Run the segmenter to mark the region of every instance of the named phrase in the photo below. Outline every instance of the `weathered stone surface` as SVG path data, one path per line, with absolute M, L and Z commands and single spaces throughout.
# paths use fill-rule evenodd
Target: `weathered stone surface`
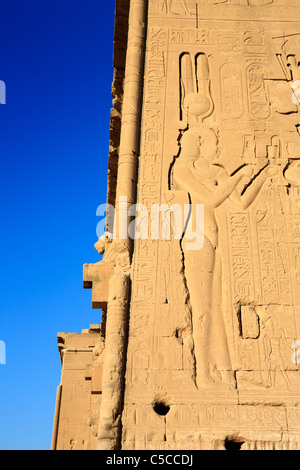
M 125 41 L 115 57 L 110 167 L 108 199 L 115 207 L 115 230 L 123 213 L 118 199 L 126 196 L 128 205 L 136 203 L 148 214 L 155 207 L 145 226 L 145 215 L 136 222 L 135 231 L 142 236 L 98 240 L 96 247 L 104 256 L 100 263 L 84 266 L 84 286 L 93 289 L 93 307 L 107 309 L 103 317 L 106 328 L 105 350 L 102 381 L 103 396 L 99 416 L 91 421 L 99 423 L 96 449 L 206 449 L 223 450 L 235 446 L 245 450 L 300 449 L 300 377 L 299 373 L 300 281 L 300 132 L 299 122 L 300 54 L 300 0 L 170 0 L 120 0 L 117 4 L 116 37 Z M 79 355 L 75 357 L 66 355 L 65 374 L 76 368 L 73 361 L 90 362 Z M 159 214 L 163 204 L 169 207 L 170 219 Z M 177 213 L 184 224 L 178 238 Z M 65 430 L 68 441 L 81 439 Z M 158 229 L 149 223 L 155 219 L 161 224 Z M 133 219 L 126 215 L 126 230 Z M 56 449 L 66 445 L 57 439 Z M 60 433 L 60 415 L 55 422 Z
M 102 375 L 104 356 L 104 339 L 101 325 L 91 325 L 89 329 L 82 330 L 81 334 L 73 333 L 58 333 L 58 342 L 62 366 L 61 384 L 58 386 L 52 444 L 52 450 L 92 450 L 96 448 L 98 430 L 99 416 L 102 393 Z

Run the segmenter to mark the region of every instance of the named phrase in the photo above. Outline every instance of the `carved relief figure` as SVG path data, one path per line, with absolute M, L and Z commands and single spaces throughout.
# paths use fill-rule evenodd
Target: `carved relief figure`
M 289 345 L 284 330 L 279 325 L 277 318 L 270 317 L 262 322 L 262 328 L 264 345 L 265 363 L 266 363 L 268 372 L 267 387 L 275 387 L 276 383 L 276 376 L 279 371 L 282 376 L 288 389 L 290 389 L 290 381 L 286 370 L 286 366 L 283 355 L 283 346 L 289 351 L 293 351 Z
M 198 388 L 216 385 L 216 383 L 232 383 L 231 366 L 222 310 L 222 268 L 219 250 L 219 234 L 216 210 L 229 198 L 240 208 L 245 209 L 249 207 L 255 199 L 263 185 L 274 169 L 267 164 L 258 174 L 253 176 L 253 169 L 251 165 L 245 165 L 230 175 L 224 167 L 217 163 L 219 153 L 217 136 L 213 130 L 202 127 L 196 127 L 186 131 L 183 135 L 181 141 L 181 151 L 174 165 L 174 181 L 189 194 L 192 208 L 192 215 L 191 220 L 195 220 L 195 210 L 197 204 L 204 204 L 204 227 L 197 227 L 197 230 L 204 230 L 204 245 L 202 249 L 196 250 L 187 249 L 187 242 L 183 236 L 182 245 L 186 280 L 190 295 L 192 311 Z M 251 183 L 241 195 L 237 190 L 237 185 L 246 177 L 252 177 Z
M 111 234 L 106 232 L 97 241 L 94 246 L 99 254 L 103 255 L 103 259 L 98 263 L 104 264 L 108 264 L 116 266 L 120 271 L 126 273 L 130 268 L 130 260 L 129 251 L 127 245 L 121 240 L 113 239 Z

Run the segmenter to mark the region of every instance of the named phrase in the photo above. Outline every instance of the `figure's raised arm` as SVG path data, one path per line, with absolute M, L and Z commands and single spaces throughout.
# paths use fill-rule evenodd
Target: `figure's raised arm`
M 230 198 L 232 201 L 240 204 L 242 209 L 246 211 L 254 201 L 258 195 L 264 184 L 272 172 L 272 168 L 267 165 L 261 169 L 252 179 L 240 195 L 237 190 L 233 192 Z
M 181 164 L 179 165 L 175 165 L 174 172 L 174 177 L 177 182 L 183 189 L 192 194 L 194 193 L 203 204 L 216 208 L 222 204 L 233 192 L 243 177 L 252 175 L 252 169 L 247 166 L 242 167 L 240 170 L 233 175 L 222 180 L 219 185 L 215 187 L 216 189 L 212 190 L 207 187 L 203 181 L 197 178 L 188 166 Z

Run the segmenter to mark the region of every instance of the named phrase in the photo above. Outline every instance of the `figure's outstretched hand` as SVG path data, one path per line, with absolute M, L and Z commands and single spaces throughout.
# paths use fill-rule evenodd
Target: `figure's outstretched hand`
M 243 176 L 251 178 L 252 177 L 254 173 L 254 169 L 252 165 L 248 165 L 248 164 L 243 167 L 242 167 L 240 171 Z

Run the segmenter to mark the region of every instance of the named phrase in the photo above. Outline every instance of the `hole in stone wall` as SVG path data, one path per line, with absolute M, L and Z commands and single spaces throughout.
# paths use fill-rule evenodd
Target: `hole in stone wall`
M 183 340 L 184 330 L 183 328 L 176 328 L 175 332 L 174 330 L 174 335 L 175 337 L 181 345 L 183 344 Z
M 239 332 L 239 336 L 242 337 L 243 335 L 242 331 L 242 327 L 241 310 L 241 305 L 238 305 L 237 314 L 238 326 Z
M 175 333 L 175 338 L 180 339 L 181 339 L 182 335 L 182 331 L 178 328 L 176 328 Z
M 244 442 L 241 438 L 233 437 L 227 437 L 225 440 L 225 449 L 229 451 L 237 451 L 241 450 L 241 448 L 245 441 Z
M 153 408 L 156 413 L 161 416 L 166 416 L 170 410 L 170 407 L 163 402 L 159 401 L 154 404 Z

